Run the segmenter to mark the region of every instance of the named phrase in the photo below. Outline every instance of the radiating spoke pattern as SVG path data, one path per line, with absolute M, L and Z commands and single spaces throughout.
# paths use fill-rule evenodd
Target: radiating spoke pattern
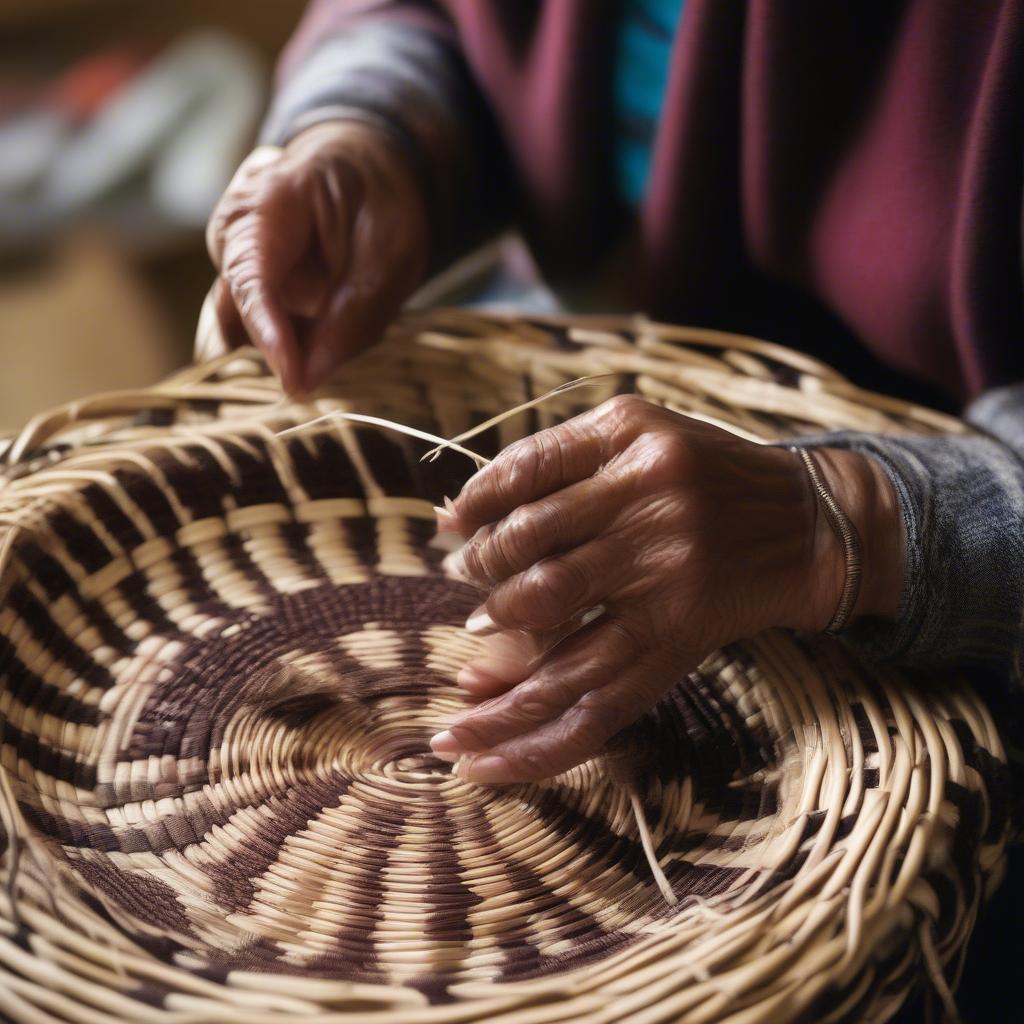
M 341 424 L 319 434 L 275 436 L 284 416 L 262 371 L 246 361 L 185 383 L 202 388 L 203 404 L 183 400 L 164 423 L 119 419 L 100 440 L 85 432 L 76 450 L 27 450 L 0 475 L 0 1019 L 20 1021 L 507 1021 L 820 1020 L 889 1015 L 929 970 L 939 988 L 951 982 L 982 898 L 997 883 L 1009 826 L 1005 757 L 985 705 L 967 685 L 932 680 L 920 687 L 894 672 L 862 668 L 835 642 L 770 633 L 718 652 L 592 762 L 538 785 L 475 787 L 429 753 L 429 737 L 466 703 L 453 678 L 480 644 L 461 627 L 481 595 L 440 574 L 431 506 L 467 473 L 452 457 L 420 465 L 416 446 L 384 430 Z M 485 403 L 462 408 L 436 362 L 498 325 L 470 317 L 446 348 L 435 339 L 412 359 L 407 336 L 388 343 L 409 361 L 400 387 L 427 380 L 433 431 L 452 434 L 496 411 Z M 587 347 L 559 328 L 550 366 L 538 364 L 537 325 L 525 327 L 517 363 L 505 322 L 490 370 L 518 386 L 533 373 L 544 387 L 584 373 Z M 675 904 L 662 897 L 644 852 L 629 795 L 636 791 Z M 362 372 L 367 408 L 390 407 L 372 360 Z M 659 350 L 651 340 L 635 358 L 654 375 Z M 595 341 L 595 351 L 626 359 L 622 345 Z M 483 446 L 507 442 L 506 425 Z M 746 429 L 769 422 L 747 411 Z

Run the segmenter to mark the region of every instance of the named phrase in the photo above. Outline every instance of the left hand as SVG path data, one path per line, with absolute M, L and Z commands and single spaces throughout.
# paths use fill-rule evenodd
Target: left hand
M 445 564 L 449 574 L 490 590 L 487 600 L 467 621 L 467 630 L 493 637 L 491 656 L 467 664 L 457 682 L 471 695 L 487 698 L 432 739 L 433 752 L 455 762 L 459 776 L 480 783 L 532 781 L 560 773 L 595 755 L 609 738 L 636 719 L 715 648 L 775 626 L 817 631 L 825 629 L 839 602 L 845 574 L 844 551 L 819 509 L 805 470 L 794 452 L 744 440 L 713 426 L 662 409 L 633 396 L 620 396 L 580 416 L 512 444 L 467 483 L 442 526 L 470 538 Z M 865 555 L 864 578 L 855 614 L 896 615 L 902 590 L 902 527 L 892 486 L 875 460 L 847 451 L 818 449 L 818 462 L 836 498 L 861 532 Z M 598 605 L 604 613 L 581 628 L 579 616 Z

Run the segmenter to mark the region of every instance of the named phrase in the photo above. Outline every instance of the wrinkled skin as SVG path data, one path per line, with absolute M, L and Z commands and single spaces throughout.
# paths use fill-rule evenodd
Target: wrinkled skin
M 652 706 L 674 683 L 720 645 L 777 625 L 818 632 L 827 626 L 839 602 L 845 574 L 844 550 L 821 513 L 799 457 L 784 449 L 762 446 L 632 397 L 618 397 L 587 413 L 513 444 L 470 480 L 438 526 L 469 539 L 446 563 L 446 571 L 489 592 L 486 601 L 467 621 L 468 630 L 490 637 L 488 656 L 466 665 L 458 684 L 481 702 L 432 739 L 434 753 L 456 763 L 456 773 L 474 782 L 491 783 L 537 780 L 566 770 L 595 755 L 609 738 Z M 818 461 L 834 493 L 860 530 L 865 546 L 865 577 L 856 614 L 896 615 L 902 588 L 902 529 L 891 484 L 874 461 L 853 453 L 824 449 Z M 582 614 L 601 607 L 600 617 L 581 625 Z
M 821 514 L 798 456 L 781 449 L 760 446 L 634 398 L 619 397 L 593 411 L 516 443 L 470 480 L 439 525 L 468 539 L 445 568 L 489 595 L 466 627 L 487 637 L 488 655 L 465 666 L 457 681 L 478 703 L 431 740 L 435 753 L 455 763 L 458 775 L 481 784 L 535 780 L 559 773 L 594 756 L 611 736 L 636 719 L 714 648 L 774 625 L 820 632 L 827 625 L 839 601 L 845 570 L 842 548 Z M 376 341 L 424 275 L 428 251 L 426 212 L 412 172 L 381 130 L 359 122 L 336 121 L 305 130 L 283 149 L 261 147 L 243 163 L 212 215 L 206 240 L 219 276 L 212 295 L 221 332 L 229 345 L 256 343 L 290 394 L 303 394 L 321 385 L 343 361 Z M 855 615 L 895 616 L 903 587 L 903 529 L 891 484 L 877 463 L 853 452 L 819 450 L 821 470 L 837 499 L 859 529 L 865 549 L 864 579 Z
M 323 383 L 343 361 L 375 342 L 423 277 L 428 255 L 426 212 L 412 172 L 392 142 L 376 127 L 354 121 L 336 121 L 306 129 L 282 149 L 261 146 L 243 162 L 215 209 L 207 229 L 207 245 L 218 274 L 213 297 L 221 331 L 229 345 L 256 344 L 290 394 L 308 393 Z

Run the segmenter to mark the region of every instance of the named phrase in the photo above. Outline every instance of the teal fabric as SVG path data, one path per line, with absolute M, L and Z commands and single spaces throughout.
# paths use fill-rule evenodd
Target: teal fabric
M 645 193 L 650 169 L 652 151 L 668 78 L 671 50 L 684 0 L 623 0 L 614 67 L 615 165 L 617 191 L 621 199 L 630 206 L 639 206 Z

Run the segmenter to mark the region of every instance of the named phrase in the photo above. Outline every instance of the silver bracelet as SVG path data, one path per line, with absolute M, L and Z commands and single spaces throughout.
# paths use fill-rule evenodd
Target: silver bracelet
M 798 454 L 812 483 L 817 501 L 833 531 L 842 543 L 845 562 L 845 581 L 838 606 L 825 632 L 831 635 L 840 633 L 848 624 L 856 605 L 860 590 L 862 575 L 862 546 L 859 534 L 852 521 L 841 508 L 821 475 L 816 459 L 807 449 L 794 446 L 790 450 Z

